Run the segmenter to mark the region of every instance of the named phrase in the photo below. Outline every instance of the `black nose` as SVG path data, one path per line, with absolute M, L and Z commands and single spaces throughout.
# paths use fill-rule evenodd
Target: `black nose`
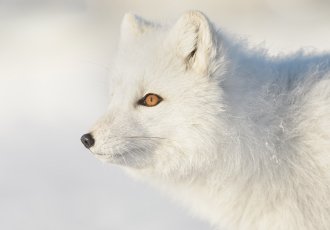
M 85 145 L 84 146 L 89 149 L 91 147 L 94 145 L 95 141 L 93 137 L 90 133 L 86 133 L 88 134 L 84 134 L 81 138 L 81 142 Z

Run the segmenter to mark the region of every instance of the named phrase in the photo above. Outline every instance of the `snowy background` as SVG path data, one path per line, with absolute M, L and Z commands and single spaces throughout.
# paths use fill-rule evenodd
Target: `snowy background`
M 131 11 L 153 20 L 173 20 L 188 9 L 198 9 L 203 11 L 218 25 L 228 31 L 248 38 L 253 46 L 260 44 L 270 49 L 270 54 L 287 53 L 302 47 L 309 49 L 330 50 L 330 2 L 323 0 L 203 0 L 162 1 L 148 0 L 43 0 L 0 0 L 0 230 L 74 230 L 126 230 L 211 229 L 207 224 L 190 215 L 180 206 L 149 186 L 134 181 L 114 166 L 103 164 L 90 155 L 80 142 L 80 137 L 105 110 L 107 101 L 107 75 L 118 37 L 119 26 L 124 12 Z

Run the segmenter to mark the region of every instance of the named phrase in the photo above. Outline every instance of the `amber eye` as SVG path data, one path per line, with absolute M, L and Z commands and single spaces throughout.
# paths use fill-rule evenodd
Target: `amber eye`
M 151 93 L 150 93 L 148 94 L 147 94 L 142 98 L 138 101 L 138 104 L 143 105 L 148 107 L 152 107 L 158 105 L 163 99 L 159 96 L 155 94 Z

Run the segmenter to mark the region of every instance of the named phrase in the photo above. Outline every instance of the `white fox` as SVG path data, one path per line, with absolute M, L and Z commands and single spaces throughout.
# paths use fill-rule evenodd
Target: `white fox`
M 132 14 L 126 14 L 122 23 L 118 54 L 111 73 L 109 110 L 81 140 L 96 157 L 104 161 L 120 165 L 131 174 L 162 187 L 218 229 L 238 230 L 330 230 L 330 54 L 305 54 L 301 52 L 286 57 L 269 57 L 262 51 L 249 49 L 213 25 L 204 14 L 193 10 L 182 15 L 174 25 L 168 26 L 152 23 Z

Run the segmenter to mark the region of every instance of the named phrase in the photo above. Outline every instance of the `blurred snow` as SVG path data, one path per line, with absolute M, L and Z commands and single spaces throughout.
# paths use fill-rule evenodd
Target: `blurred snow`
M 136 182 L 114 166 L 102 164 L 89 154 L 80 143 L 79 139 L 105 110 L 107 102 L 107 77 L 118 36 L 118 31 L 122 15 L 128 11 L 135 12 L 149 19 L 172 21 L 187 9 L 198 9 L 203 11 L 219 26 L 230 32 L 246 36 L 254 45 L 263 44 L 272 54 L 287 53 L 302 47 L 310 49 L 330 50 L 330 5 L 328 1 L 316 0 L 265 0 L 246 1 L 242 0 L 208 0 L 204 1 L 190 0 L 175 1 L 133 0 L 117 1 L 92 0 L 1 0 L 0 5 L 0 178 L 0 229 L 16 230 L 67 229 L 93 230 L 114 229 L 158 229 L 211 229 L 208 225 L 191 216 L 177 204 L 173 203 L 159 192 L 142 183 Z

